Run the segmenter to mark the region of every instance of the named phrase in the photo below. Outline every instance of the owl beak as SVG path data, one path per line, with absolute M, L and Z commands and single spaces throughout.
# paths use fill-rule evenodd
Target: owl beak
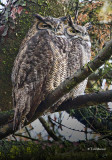
M 54 30 L 55 34 L 57 32 L 57 28 L 55 28 Z
M 53 31 L 56 35 L 57 31 L 57 28 L 52 28 Z
M 62 32 L 60 31 L 56 28 L 54 30 L 54 34 L 58 35 L 62 35 Z

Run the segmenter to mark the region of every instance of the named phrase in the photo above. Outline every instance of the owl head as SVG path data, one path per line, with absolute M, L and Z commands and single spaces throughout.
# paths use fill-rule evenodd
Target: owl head
M 41 15 L 37 14 L 35 14 L 35 18 L 36 17 L 38 22 L 37 23 L 37 29 L 40 30 L 46 30 L 46 29 L 53 32 L 54 33 L 59 34 L 59 35 L 64 33 L 64 24 L 66 23 L 67 19 L 66 15 L 65 17 L 55 18 L 54 18 L 50 16 L 46 17 L 42 17 Z
M 82 40 L 89 41 L 90 39 L 90 38 L 88 34 L 88 30 L 90 26 L 88 22 L 85 26 L 79 26 L 81 25 L 74 24 L 72 19 L 71 16 L 66 17 L 68 16 L 58 18 L 50 17 L 52 16 L 44 17 L 38 14 L 35 14 L 35 16 L 37 19 L 37 27 L 36 25 L 37 30 L 47 30 L 53 33 L 58 36 L 63 35 L 67 38 L 71 38 L 69 39 L 75 38 L 79 38 L 77 37 L 84 39 Z
M 65 27 L 65 35 L 69 38 L 78 38 L 78 37 L 83 39 L 84 40 L 89 41 L 90 39 L 88 32 L 88 31 L 91 27 L 92 25 L 89 23 L 85 24 L 85 26 L 81 26 L 75 23 L 73 23 L 73 21 L 70 15 L 68 18 L 68 26 Z

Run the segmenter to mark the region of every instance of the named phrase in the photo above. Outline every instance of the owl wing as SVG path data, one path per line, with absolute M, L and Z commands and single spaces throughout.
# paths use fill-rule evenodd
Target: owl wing
M 25 120 L 26 115 L 27 115 L 30 111 L 32 116 L 33 115 L 36 108 L 44 98 L 45 96 L 43 91 L 45 88 L 45 83 L 47 75 L 48 75 L 52 68 L 53 60 L 53 56 L 51 48 L 49 45 L 49 40 L 48 36 L 49 36 L 48 32 L 44 31 L 43 32 L 39 32 L 34 35 L 24 46 L 22 51 L 20 47 L 20 51 L 14 63 L 14 66 L 12 72 L 13 95 L 13 101 L 15 109 L 14 122 L 14 128 L 19 125 L 22 120 Z

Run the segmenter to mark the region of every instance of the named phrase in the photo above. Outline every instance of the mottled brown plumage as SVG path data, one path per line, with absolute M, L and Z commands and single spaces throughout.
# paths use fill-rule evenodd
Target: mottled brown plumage
M 89 37 L 87 31 L 86 27 L 83 27 L 75 24 L 71 27 L 69 23 L 65 24 L 64 21 L 68 18 L 64 17 L 60 18 L 46 17 L 44 18 L 37 14 L 37 21 L 30 30 L 21 44 L 19 52 L 15 60 L 14 65 L 12 72 L 13 96 L 14 105 L 15 109 L 14 122 L 14 127 L 20 125 L 23 119 L 24 121 L 29 112 L 33 116 L 36 109 L 41 102 L 52 91 L 63 82 L 67 78 L 71 76 L 80 68 L 90 60 L 90 51 L 91 45 Z M 55 105 L 59 105 L 65 100 L 71 97 L 74 98 L 84 92 L 86 86 L 87 80 L 85 80 L 76 87 L 69 93 L 60 99 Z

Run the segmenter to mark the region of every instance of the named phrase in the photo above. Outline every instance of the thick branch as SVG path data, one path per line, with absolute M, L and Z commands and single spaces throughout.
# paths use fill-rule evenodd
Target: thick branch
M 59 111 L 63 111 L 73 109 L 84 108 L 82 107 L 93 106 L 99 104 L 108 102 L 112 101 L 112 90 L 104 92 L 92 93 L 94 94 L 81 95 L 79 96 L 73 100 L 70 99 L 64 102 L 58 107 L 56 111 L 58 112 Z M 13 120 L 11 121 L 10 119 L 10 123 L 8 123 L 10 118 L 11 119 L 12 119 L 12 115 L 14 112 L 13 110 L 9 112 L 5 112 L 7 113 L 3 115 L 9 114 L 8 115 L 6 120 L 5 118 L 5 120 L 7 124 L 4 125 L 0 127 L 0 139 L 4 138 L 5 137 L 14 132 L 13 129 Z M 39 114 L 37 115 L 36 115 L 34 120 L 38 118 L 39 118 Z M 2 124 L 2 120 L 1 117 L 0 117 L 1 121 L 1 125 Z M 30 123 L 31 123 L 31 121 L 27 122 Z M 2 114 L 1 112 L 0 116 L 2 115 Z M 10 117 L 9 115 L 10 112 Z M 3 119 L 3 116 L 2 117 Z M 4 123 L 4 120 L 3 121 Z M 27 123 L 26 124 L 27 126 Z
M 73 109 L 77 109 L 86 107 L 91 106 L 92 106 L 105 103 L 107 102 L 111 102 L 112 100 L 112 90 L 108 90 L 110 91 L 100 92 L 90 94 L 82 95 L 81 95 L 72 100 L 73 99 L 70 99 L 64 102 L 58 107 L 56 111 L 58 112 L 61 111 Z

